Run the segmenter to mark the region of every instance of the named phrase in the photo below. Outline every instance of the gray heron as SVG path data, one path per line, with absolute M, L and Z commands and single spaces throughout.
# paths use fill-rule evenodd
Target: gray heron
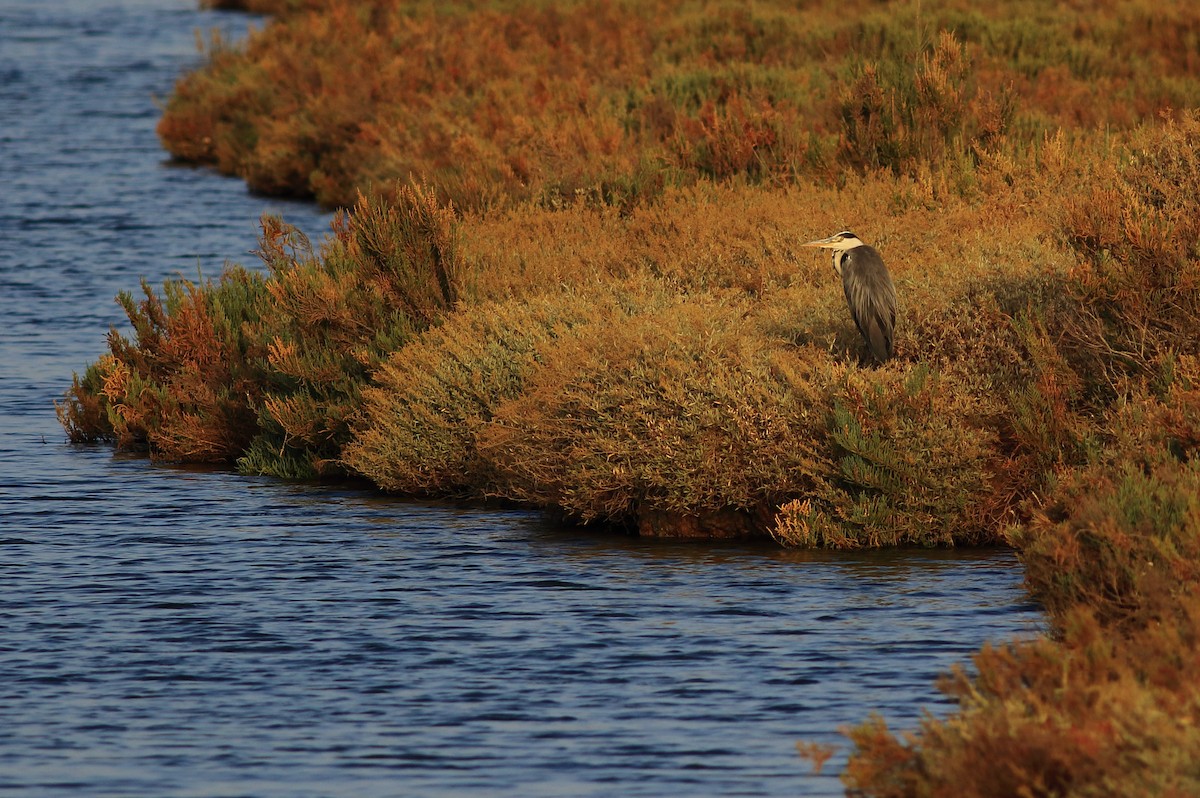
M 893 337 L 897 301 L 893 281 L 878 252 L 848 230 L 802 245 L 831 250 L 834 270 L 841 277 L 845 295 L 853 319 L 876 362 L 883 363 L 895 353 Z

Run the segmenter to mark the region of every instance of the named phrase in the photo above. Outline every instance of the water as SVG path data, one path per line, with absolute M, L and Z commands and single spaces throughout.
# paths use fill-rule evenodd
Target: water
M 189 0 L 0 0 L 0 567 L 0 794 L 17 796 L 834 795 L 846 745 L 820 777 L 794 754 L 797 739 L 839 743 L 837 728 L 879 709 L 894 726 L 914 726 L 924 706 L 945 713 L 932 679 L 983 643 L 1035 631 L 1039 616 L 1020 590 L 1021 571 L 1010 553 L 803 554 L 762 546 L 676 545 L 556 527 L 535 514 L 394 501 L 350 488 L 298 486 L 215 471 L 166 467 L 66 443 L 51 405 L 76 371 L 103 352 L 106 328 L 127 326 L 112 296 L 178 274 L 216 276 L 226 258 L 251 263 L 258 214 L 273 210 L 319 239 L 329 217 L 308 205 L 251 197 L 237 180 L 167 165 L 155 138 L 156 106 L 180 71 L 196 63 L 194 31 L 216 26 L 237 35 L 249 18 L 196 10 Z

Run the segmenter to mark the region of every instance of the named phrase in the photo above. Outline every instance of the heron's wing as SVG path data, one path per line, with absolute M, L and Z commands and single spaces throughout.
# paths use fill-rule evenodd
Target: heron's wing
M 843 287 L 852 317 L 877 361 L 882 362 L 891 357 L 894 350 L 893 341 L 896 307 L 896 297 L 894 285 L 888 272 L 876 250 L 868 246 L 860 246 L 847 251 L 842 264 Z

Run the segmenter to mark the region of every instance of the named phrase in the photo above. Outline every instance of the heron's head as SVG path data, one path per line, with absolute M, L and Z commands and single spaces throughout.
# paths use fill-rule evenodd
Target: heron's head
M 859 239 L 853 232 L 847 230 L 835 234 L 826 238 L 806 243 L 802 246 L 811 247 L 817 247 L 830 250 L 839 251 L 843 251 L 864 245 L 864 242 Z

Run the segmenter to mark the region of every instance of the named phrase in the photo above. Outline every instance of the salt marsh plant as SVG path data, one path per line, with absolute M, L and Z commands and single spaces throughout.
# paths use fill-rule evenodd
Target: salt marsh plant
M 145 283 L 141 302 L 124 293 L 119 299 L 135 332 L 132 341 L 114 329 L 109 336 L 110 353 L 77 378 L 58 412 L 73 441 L 112 439 L 120 448 L 148 451 L 152 457 L 170 461 L 237 462 L 244 471 L 296 478 L 343 474 L 338 459 L 364 384 L 385 356 L 434 323 L 456 302 L 459 278 L 453 215 L 424 188 L 407 186 L 398 189 L 396 204 L 381 205 L 361 198 L 353 213 L 340 215 L 324 248 L 317 254 L 301 232 L 274 217 L 263 217 L 259 252 L 266 275 L 234 266 L 218 280 L 199 285 L 183 279 L 166 282 L 161 296 Z
M 582 0 L 436 4 L 399 0 L 280 0 L 257 4 L 281 15 L 242 47 L 212 46 L 207 65 L 178 82 L 158 130 L 173 155 L 242 176 L 258 191 L 310 196 L 331 207 L 352 205 L 357 191 L 426 179 L 460 208 L 486 207 L 530 200 L 556 205 L 586 199 L 621 205 L 652 199 L 664 186 L 735 177 L 768 184 L 832 178 L 846 168 L 888 168 L 914 174 L 931 171 L 959 190 L 970 189 L 974 163 L 1014 139 L 1024 147 L 1058 127 L 1131 127 L 1166 109 L 1200 105 L 1193 50 L 1200 13 L 1191 3 L 1114 2 L 1083 31 L 1073 10 L 1034 0 L 981 9 L 950 0 L 829 3 L 800 9 L 788 2 L 714 3 L 695 0 Z

